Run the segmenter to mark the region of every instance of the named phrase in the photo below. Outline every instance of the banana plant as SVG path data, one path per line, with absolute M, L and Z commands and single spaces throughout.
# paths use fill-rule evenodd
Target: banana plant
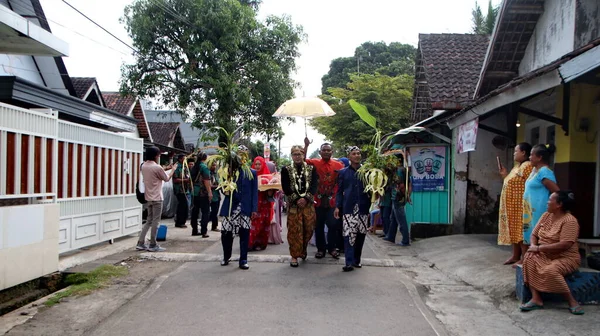
M 383 196 L 385 193 L 385 188 L 388 182 L 388 176 L 385 172 L 392 170 L 397 167 L 399 162 L 397 158 L 393 155 L 387 156 L 383 156 L 380 152 L 382 148 L 381 139 L 382 141 L 382 134 L 381 130 L 377 128 L 377 119 L 369 113 L 367 107 L 352 99 L 348 102 L 351 107 L 364 122 L 375 130 L 375 134 L 370 143 L 365 150 L 367 157 L 364 163 L 357 172 L 365 187 L 364 191 L 372 193 L 371 201 L 373 204 L 376 200 L 378 195 Z

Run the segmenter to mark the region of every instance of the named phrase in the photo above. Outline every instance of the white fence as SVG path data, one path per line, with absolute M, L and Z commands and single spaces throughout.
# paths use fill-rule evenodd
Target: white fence
M 142 161 L 143 140 L 127 137 L 119 134 L 60 120 L 54 110 L 28 110 L 0 103 L 0 201 L 7 205 L 12 201 L 26 199 L 28 204 L 57 202 L 60 206 L 59 252 L 65 252 L 139 231 L 142 222 L 141 207 L 135 196 L 135 186 L 138 178 L 136 169 Z

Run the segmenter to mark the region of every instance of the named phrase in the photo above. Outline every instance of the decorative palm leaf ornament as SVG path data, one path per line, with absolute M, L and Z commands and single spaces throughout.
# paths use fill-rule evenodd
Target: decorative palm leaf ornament
M 372 202 L 376 201 L 378 195 L 383 196 L 385 192 L 385 187 L 389 179 L 387 172 L 394 171 L 400 162 L 394 155 L 385 156 L 380 153 L 382 144 L 381 145 L 382 132 L 377 127 L 377 119 L 369 113 L 367 107 L 354 100 L 350 100 L 349 104 L 351 107 L 364 122 L 375 130 L 375 134 L 372 139 L 369 145 L 365 150 L 367 157 L 365 161 L 361 167 L 357 172 L 365 187 L 364 192 L 372 192 Z
M 221 127 L 215 127 L 216 130 L 222 131 L 226 135 L 227 141 L 223 146 L 217 148 L 217 154 L 212 155 L 207 158 L 207 164 L 209 167 L 214 163 L 216 163 L 218 168 L 217 172 L 219 177 L 219 181 L 217 190 L 221 190 L 225 194 L 231 194 L 237 190 L 237 182 L 240 176 L 240 169 L 244 175 L 253 180 L 253 175 L 250 166 L 251 161 L 250 160 L 247 151 L 240 151 L 240 145 L 234 143 L 234 136 L 240 128 L 231 133 Z M 231 210 L 232 202 L 230 202 L 230 206 L 228 216 L 231 216 Z

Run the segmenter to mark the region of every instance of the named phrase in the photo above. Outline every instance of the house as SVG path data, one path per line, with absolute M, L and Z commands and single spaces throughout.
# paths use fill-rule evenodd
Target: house
M 180 130 L 180 123 L 174 122 L 148 122 L 149 129 L 153 139 L 153 144 L 163 151 L 168 153 L 168 157 L 172 157 L 176 154 L 189 154 L 186 148 L 182 134 Z
M 455 187 L 451 172 L 453 154 L 451 147 L 452 132 L 443 120 L 473 103 L 473 97 L 489 42 L 489 36 L 472 34 L 420 34 L 419 38 L 416 61 L 415 81 L 411 117 L 416 127 L 410 128 L 396 136 L 395 142 L 405 144 L 411 154 L 413 168 L 417 164 L 415 157 L 427 149 L 432 149 L 445 158 L 444 170 L 437 188 L 419 189 L 418 184 L 413 181 L 413 205 L 406 208 L 408 221 L 412 223 L 445 224 L 453 223 L 452 212 L 452 198 L 455 191 Z M 465 231 L 464 221 L 454 227 L 453 231 L 459 233 Z M 421 173 L 413 169 L 413 175 L 418 177 Z
M 130 117 L 132 117 L 138 121 L 137 126 L 137 131 L 130 135 L 143 139 L 145 145 L 153 143 L 153 141 L 145 114 L 144 108 L 141 100 L 134 97 L 126 97 L 117 92 L 105 92 L 101 94 L 106 107 L 123 115 Z
M 204 134 L 211 132 L 208 130 L 202 129 L 192 126 L 190 120 L 184 120 L 182 116 L 178 111 L 170 110 L 145 110 L 146 116 L 148 122 L 174 122 L 179 123 L 179 129 L 182 135 L 186 149 L 195 148 L 199 145 L 201 149 L 210 155 L 216 153 L 215 147 L 218 145 L 217 140 L 201 141 L 200 140 Z
M 464 177 L 476 172 L 483 172 L 476 181 L 487 191 L 482 197 L 496 198 L 501 190 L 489 187 L 498 169 L 493 156 L 498 155 L 505 166 L 511 167 L 511 146 L 524 140 L 532 144 L 556 144 L 557 150 L 552 165 L 560 188 L 572 190 L 576 196 L 577 204 L 573 212 L 580 222 L 580 237 L 600 236 L 600 167 L 598 163 L 600 148 L 597 135 L 600 127 L 598 115 L 600 103 L 600 21 L 598 17 L 600 2 L 593 0 L 503 0 L 475 91 L 474 102 L 444 120 L 452 131 L 453 144 L 458 145 L 466 125 L 479 125 L 480 131 L 476 133 L 475 151 L 461 153 L 454 152 L 453 172 L 456 188 L 453 200 L 453 221 L 464 221 L 472 206 L 466 191 Z M 492 139 L 505 138 L 505 145 Z
M 135 197 L 135 186 L 138 176 L 132 168 L 142 162 L 143 140 L 137 137 L 138 122 L 133 116 L 109 109 L 95 80 L 88 78 L 71 78 L 61 57 L 68 55 L 68 45 L 52 34 L 39 0 L 0 0 L 0 259 L 12 261 L 0 263 L 0 290 L 57 271 L 59 254 L 138 232 L 141 226 L 141 206 Z

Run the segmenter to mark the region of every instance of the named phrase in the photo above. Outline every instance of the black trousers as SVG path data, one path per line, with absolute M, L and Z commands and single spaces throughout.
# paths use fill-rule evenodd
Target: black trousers
M 317 250 L 322 253 L 326 251 L 333 252 L 336 247 L 341 248 L 342 246 L 338 245 L 338 232 L 340 229 L 339 221 L 334 218 L 334 208 L 322 207 L 316 207 L 316 221 L 315 234 Z M 324 228 L 326 224 L 328 229 L 327 236 L 327 242 L 326 244 Z
M 193 206 L 191 218 L 192 234 L 198 234 L 198 218 L 201 212 L 200 227 L 200 234 L 204 235 L 207 234 L 207 226 L 209 221 L 210 211 L 210 200 L 208 196 L 204 197 L 196 196 L 193 200 Z
M 366 234 L 358 233 L 356 237 L 354 246 L 350 245 L 350 241 L 349 236 L 344 237 L 345 243 L 345 257 L 346 265 L 349 266 L 356 265 L 361 263 L 362 251 L 365 242 Z
M 186 195 L 183 193 L 177 193 L 175 195 L 178 201 L 178 203 L 176 213 L 175 225 L 177 226 L 181 226 L 185 225 L 187 220 L 189 211 L 188 206 Z
M 216 230 L 218 226 L 218 213 L 219 209 L 220 201 L 215 201 L 217 202 L 211 202 L 210 205 L 210 221 L 212 222 L 212 226 L 211 228 L 212 230 Z
M 239 229 L 240 247 L 240 253 L 239 264 L 242 265 L 247 263 L 247 254 L 248 256 L 250 230 L 241 228 Z M 232 255 L 232 250 L 234 238 L 233 232 L 229 231 L 221 231 L 221 240 L 223 249 L 224 259 L 222 259 L 227 261 L 231 259 Z

